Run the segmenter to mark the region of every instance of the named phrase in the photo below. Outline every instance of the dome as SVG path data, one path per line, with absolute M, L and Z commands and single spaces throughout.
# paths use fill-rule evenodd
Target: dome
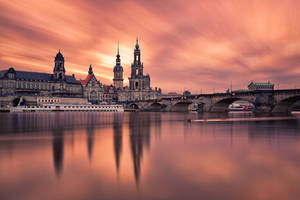
M 59 51 L 55 57 L 55 61 L 64 61 L 64 58 L 60 51 Z

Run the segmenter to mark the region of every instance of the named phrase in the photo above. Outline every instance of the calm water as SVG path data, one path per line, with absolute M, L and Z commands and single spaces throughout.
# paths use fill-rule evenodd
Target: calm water
M 273 199 L 300 199 L 300 118 L 262 121 L 245 121 L 187 122 L 186 119 L 198 119 L 204 116 L 197 114 L 168 113 L 35 113 L 12 114 L 0 113 L 0 199 L 44 200 L 65 199 L 79 200 L 88 199 L 212 199 Z M 207 116 L 214 118 L 219 116 Z

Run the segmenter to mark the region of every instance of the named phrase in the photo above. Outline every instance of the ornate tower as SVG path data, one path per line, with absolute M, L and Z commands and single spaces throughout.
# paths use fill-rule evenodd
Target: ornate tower
M 59 51 L 56 56 L 54 61 L 55 63 L 55 64 L 53 72 L 54 78 L 57 80 L 64 80 L 65 78 L 65 71 L 64 62 L 64 58 L 60 51 Z
M 143 71 L 143 64 L 141 61 L 141 54 L 139 46 L 138 39 L 136 39 L 136 43 L 134 53 L 134 60 L 131 66 L 131 76 L 129 79 L 129 84 L 130 89 L 135 90 L 137 89 L 140 90 L 144 89 L 144 82 L 141 80 L 144 78 Z
M 119 51 L 119 44 L 118 46 L 116 58 L 116 64 L 113 70 L 114 74 L 114 80 L 113 78 L 114 86 L 118 89 L 124 88 L 123 87 L 123 67 L 121 65 L 121 61 Z
M 134 52 L 134 60 L 131 66 L 131 76 L 132 78 L 138 76 L 143 76 L 143 63 L 141 63 L 141 55 L 139 46 L 138 41 L 138 40 L 137 38 Z

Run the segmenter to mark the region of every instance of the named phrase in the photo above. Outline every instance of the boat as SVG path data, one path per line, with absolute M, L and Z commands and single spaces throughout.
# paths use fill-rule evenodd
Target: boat
M 122 105 L 107 105 L 83 104 L 44 104 L 42 105 L 25 105 L 23 106 L 19 105 L 15 107 L 10 107 L 10 112 L 47 112 L 58 111 L 67 112 L 76 111 L 97 112 L 124 112 L 124 109 Z
M 228 111 L 231 111 L 229 112 L 234 111 L 252 111 L 253 109 L 254 108 L 250 105 L 243 105 L 234 103 L 230 105 L 228 109 Z

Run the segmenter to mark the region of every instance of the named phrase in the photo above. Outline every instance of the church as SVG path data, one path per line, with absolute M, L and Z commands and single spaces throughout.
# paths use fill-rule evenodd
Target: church
M 89 67 L 87 75 L 84 80 L 77 80 L 74 75 L 66 75 L 65 61 L 64 57 L 60 51 L 55 55 L 53 73 L 47 73 L 20 71 L 10 68 L 7 70 L 0 71 L 0 105 L 11 105 L 13 100 L 19 97 L 26 97 L 28 104 L 55 103 L 85 103 L 89 102 L 95 104 L 99 104 L 104 102 L 111 103 L 124 103 L 130 101 L 150 100 L 157 99 L 161 93 L 161 89 L 156 88 L 153 90 L 150 86 L 150 76 L 143 73 L 144 68 L 141 59 L 141 53 L 138 41 L 137 39 L 134 51 L 134 58 L 131 67 L 131 75 L 129 78 L 129 86 L 124 87 L 123 82 L 124 81 L 123 74 L 124 71 L 121 65 L 121 60 L 118 46 L 116 58 L 116 64 L 113 69 L 114 76 L 113 81 L 113 85 L 103 85 L 95 76 L 91 64 Z
M 134 52 L 134 57 L 133 62 L 131 65 L 131 76 L 127 79 L 129 79 L 129 87 L 123 87 L 123 69 L 121 65 L 120 55 L 119 54 L 119 49 L 117 55 L 116 64 L 114 68 L 114 85 L 117 89 L 117 96 L 118 102 L 138 101 L 145 100 L 154 100 L 158 98 L 161 94 L 161 89 L 159 88 L 152 89 L 150 85 L 150 75 L 144 75 L 144 68 L 143 64 L 141 60 L 141 52 L 137 38 Z

